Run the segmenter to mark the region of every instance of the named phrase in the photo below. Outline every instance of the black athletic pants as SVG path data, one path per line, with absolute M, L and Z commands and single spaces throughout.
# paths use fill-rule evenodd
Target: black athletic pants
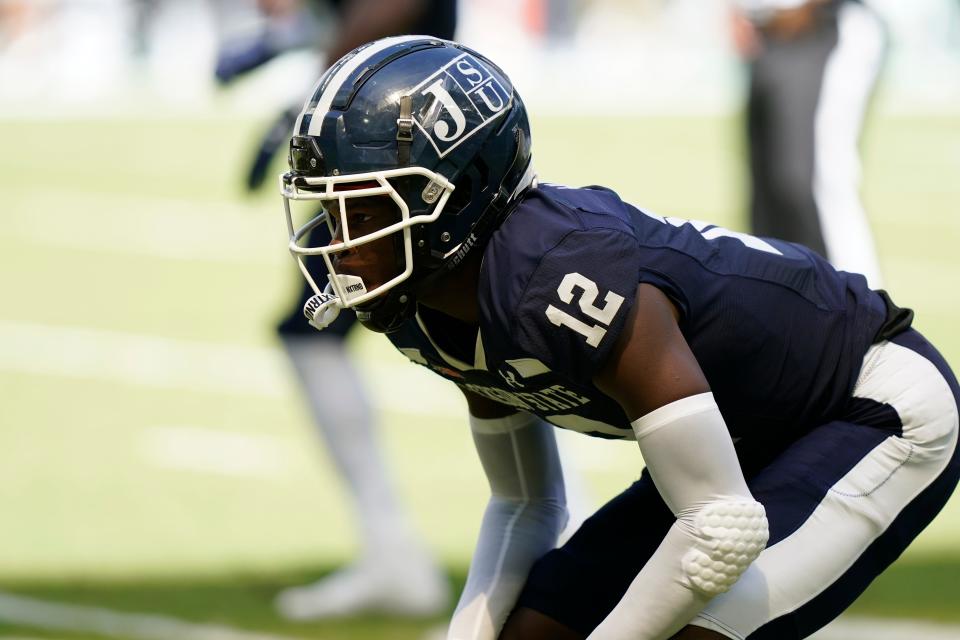
M 824 255 L 840 269 L 863 273 L 874 288 L 881 286 L 872 236 L 859 197 L 860 166 L 858 144 L 864 116 L 884 56 L 886 37 L 883 24 L 872 10 L 859 3 L 849 1 L 823 7 L 813 30 L 793 39 L 783 41 L 770 36 L 763 37 L 762 50 L 750 66 L 750 88 L 747 109 L 747 130 L 752 188 L 750 209 L 753 234 L 802 243 Z

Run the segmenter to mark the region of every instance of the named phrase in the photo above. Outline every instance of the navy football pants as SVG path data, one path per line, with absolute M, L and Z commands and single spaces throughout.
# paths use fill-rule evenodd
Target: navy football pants
M 766 549 L 728 593 L 715 598 L 692 623 L 736 639 L 783 640 L 808 637 L 843 611 L 889 566 L 943 507 L 960 478 L 960 459 L 957 454 L 959 386 L 944 359 L 918 332 L 911 330 L 870 348 L 843 418 L 817 426 L 786 448 L 772 462 L 747 479 L 751 490 L 767 511 L 771 536 Z M 547 554 L 535 564 L 517 604 L 538 611 L 586 635 L 607 616 L 674 521 L 646 471 L 639 480 L 593 515 L 564 546 Z

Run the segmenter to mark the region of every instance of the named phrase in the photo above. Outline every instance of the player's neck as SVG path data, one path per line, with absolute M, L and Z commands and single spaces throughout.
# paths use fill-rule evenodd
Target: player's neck
M 474 325 L 479 325 L 479 308 L 477 298 L 477 293 L 481 260 L 480 251 L 476 255 L 472 256 L 459 268 L 455 270 L 438 282 L 429 293 L 423 294 L 417 299 L 419 303 L 463 322 Z

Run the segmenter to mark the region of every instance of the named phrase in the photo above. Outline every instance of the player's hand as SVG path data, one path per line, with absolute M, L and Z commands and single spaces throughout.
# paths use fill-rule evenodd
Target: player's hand
M 248 191 L 257 191 L 264 183 L 273 159 L 279 150 L 288 143 L 295 123 L 300 111 L 300 105 L 295 105 L 285 110 L 277 117 L 263 136 L 247 172 L 246 183 Z
M 793 40 L 811 31 L 817 23 L 819 10 L 824 3 L 820 0 L 812 0 L 796 7 L 776 11 L 764 25 L 764 32 L 770 37 L 780 40 Z
M 262 36 L 252 41 L 223 47 L 218 54 L 215 69 L 215 78 L 222 84 L 227 84 L 244 74 L 256 69 L 276 57 L 281 52 L 268 43 L 268 37 Z
M 272 17 L 280 17 L 290 15 L 300 8 L 302 4 L 302 0 L 257 0 L 257 8 L 265 15 Z
M 753 22 L 739 10 L 735 9 L 731 9 L 729 13 L 729 20 L 730 36 L 734 47 L 737 53 L 743 58 L 748 60 L 756 57 L 762 51 L 762 43 L 758 34 L 757 29 Z

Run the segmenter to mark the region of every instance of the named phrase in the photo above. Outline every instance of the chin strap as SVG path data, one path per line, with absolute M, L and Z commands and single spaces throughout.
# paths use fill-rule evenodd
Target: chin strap
M 525 191 L 532 186 L 535 176 L 529 154 L 529 140 L 521 129 L 515 131 L 516 145 L 514 156 L 494 197 L 484 211 L 478 218 L 462 243 L 446 258 L 440 268 L 427 276 L 416 285 L 419 289 L 458 268 L 473 249 L 485 247 L 489 239 L 509 216 Z M 527 158 L 526 164 L 519 166 L 522 158 Z
M 460 267 L 475 248 L 483 248 L 496 230 L 509 216 L 525 191 L 535 184 L 535 173 L 530 159 L 523 167 L 518 166 L 522 158 L 529 158 L 529 140 L 519 128 L 516 132 L 517 143 L 514 156 L 496 195 L 457 249 L 445 259 L 441 266 L 418 277 L 416 272 L 400 286 L 390 291 L 374 305 L 365 310 L 357 309 L 358 319 L 366 326 L 375 331 L 388 333 L 396 330 L 416 312 L 416 292 L 430 289 L 439 281 Z M 396 308 L 396 312 L 390 315 L 388 319 L 377 318 L 377 309 Z

